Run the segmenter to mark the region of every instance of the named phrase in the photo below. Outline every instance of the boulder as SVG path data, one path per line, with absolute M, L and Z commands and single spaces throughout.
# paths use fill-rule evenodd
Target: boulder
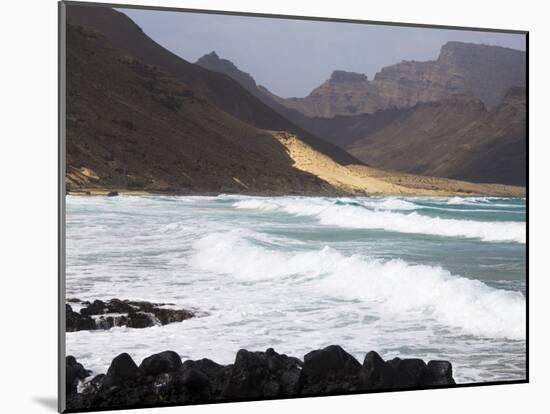
M 224 393 L 227 398 L 236 399 L 250 399 L 261 398 L 263 395 L 263 384 L 269 376 L 269 371 L 266 358 L 264 354 L 260 352 L 251 352 L 244 349 L 240 349 L 237 354 L 234 362 L 229 381 Z
M 71 303 L 79 303 L 83 306 L 79 313 L 73 311 L 69 304 L 66 305 L 67 317 L 67 332 L 83 330 L 108 329 L 117 326 L 127 326 L 131 328 L 137 328 L 141 329 L 157 325 L 164 325 L 169 323 L 180 322 L 195 316 L 193 312 L 183 309 L 177 309 L 163 308 L 164 304 L 154 303 L 143 301 L 136 301 L 122 300 L 115 298 L 107 301 L 95 300 L 91 303 L 86 301 L 84 302 L 76 298 L 70 298 Z
M 313 351 L 304 356 L 304 363 L 296 358 L 277 353 L 271 347 L 264 352 L 253 352 L 243 349 L 239 350 L 233 364 L 224 366 L 207 359 L 181 361 L 179 355 L 172 351 L 165 351 L 145 358 L 139 368 L 128 354 L 124 353 L 113 359 L 106 375 L 101 374 L 84 383 L 78 393 L 78 383 L 90 375 L 72 356 L 66 357 L 67 383 L 67 408 L 73 410 L 111 408 L 130 408 L 134 406 L 153 405 L 172 403 L 190 403 L 228 400 L 273 398 L 288 396 L 333 394 L 374 390 L 454 385 L 451 363 L 444 361 L 430 361 L 427 365 L 420 359 L 393 359 L 385 362 L 375 351 L 367 353 L 363 365 L 340 347 L 334 345 Z
M 186 400 L 190 401 L 207 400 L 210 396 L 211 393 L 210 380 L 206 374 L 200 370 L 195 368 L 191 368 L 184 371 L 181 378 L 181 383 L 184 388 L 184 392 L 186 395 Z
M 190 318 L 194 316 L 193 312 L 186 310 L 182 310 L 163 308 L 155 308 L 151 311 L 159 321 L 163 325 L 176 322 L 180 322 Z
M 127 382 L 136 381 L 141 374 L 140 370 L 133 360 L 130 355 L 126 353 L 122 353 L 113 359 L 104 380 L 104 385 L 108 386 L 121 385 Z
M 83 380 L 91 374 L 72 356 L 66 356 L 66 391 L 68 395 L 71 394 L 76 393 L 79 380 Z
M 395 358 L 387 362 L 388 364 L 394 371 L 394 376 L 393 387 L 398 388 L 408 388 L 412 387 L 423 386 L 428 372 L 426 363 L 420 359 L 405 359 Z
M 195 361 L 188 360 L 183 363 L 182 372 L 192 369 L 198 370 L 207 376 L 210 383 L 210 394 L 213 399 L 221 399 L 229 381 L 233 365 L 224 366 L 216 363 L 208 359 L 203 359 Z
M 363 364 L 363 370 L 362 374 L 364 378 L 364 384 L 365 388 L 374 390 L 392 388 L 394 381 L 394 370 L 381 358 L 379 354 L 374 351 L 371 351 L 366 354 Z
M 450 362 L 441 360 L 433 360 L 428 362 L 427 367 L 427 374 L 424 380 L 423 385 L 428 386 L 455 385 L 455 382 L 452 375 L 452 366 Z
M 223 393 L 225 397 L 235 399 L 250 399 L 268 397 L 274 397 L 284 395 L 295 395 L 298 391 L 301 366 L 301 361 L 283 354 L 278 354 L 271 348 L 264 352 L 252 352 L 242 349 L 238 352 L 234 363 L 231 370 L 227 385 Z
M 175 372 L 180 370 L 182 366 L 182 362 L 180 356 L 176 352 L 172 351 L 165 351 L 160 353 L 152 355 L 144 359 L 141 364 L 140 369 L 147 375 L 156 376 L 160 374 L 165 373 Z
M 83 316 L 100 315 L 108 312 L 106 303 L 100 300 L 94 300 L 94 302 L 90 304 L 86 307 L 84 307 L 80 310 L 80 314 Z
M 142 312 L 137 312 L 133 310 L 128 313 L 127 322 L 127 326 L 131 328 L 137 328 L 141 329 L 153 326 L 156 324 L 149 314 Z
M 73 332 L 83 330 L 92 330 L 97 329 L 95 321 L 91 317 L 82 315 L 74 311 L 70 305 L 66 304 L 66 332 Z
M 335 345 L 331 345 L 323 349 L 312 351 L 304 356 L 304 365 L 300 375 L 301 394 L 312 394 L 355 391 L 363 388 L 362 367 L 358 361 L 339 346 Z

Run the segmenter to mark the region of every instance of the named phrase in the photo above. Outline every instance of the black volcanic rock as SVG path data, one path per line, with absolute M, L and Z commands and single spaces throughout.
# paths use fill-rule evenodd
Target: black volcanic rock
M 222 398 L 223 393 L 227 387 L 231 374 L 233 365 L 224 366 L 216 363 L 215 362 L 205 358 L 197 361 L 188 360 L 183 363 L 182 372 L 186 372 L 188 370 L 197 370 L 206 375 L 209 381 L 209 388 L 212 398 L 218 399 Z
M 381 358 L 379 354 L 374 351 L 369 351 L 365 357 L 363 364 L 363 370 L 362 374 L 365 382 L 364 384 L 367 389 L 387 389 L 392 387 L 394 383 L 395 373 L 394 369 L 390 366 Z
M 241 350 L 237 353 L 236 358 L 231 370 L 227 385 L 223 393 L 226 398 L 245 399 L 251 399 L 265 397 L 274 397 L 284 395 L 292 395 L 297 393 L 299 384 L 301 362 L 294 358 L 279 354 L 270 348 L 265 352 L 252 352 L 245 350 Z
M 452 374 L 452 366 L 450 362 L 446 361 L 433 360 L 428 362 L 427 367 L 427 371 L 425 379 L 426 385 L 450 385 L 455 384 Z
M 73 311 L 70 305 L 66 304 L 66 320 L 67 332 L 72 332 L 82 330 L 109 329 L 118 326 L 124 326 L 141 329 L 157 325 L 165 325 L 170 323 L 181 322 L 196 315 L 191 311 L 183 309 L 163 308 L 163 306 L 171 304 L 155 303 L 140 301 L 121 300 L 115 298 L 107 301 L 95 300 L 91 303 L 87 302 L 83 302 L 73 297 L 72 303 L 79 303 L 83 306 L 79 313 Z
M 84 379 L 91 374 L 79 363 L 76 360 L 73 356 L 66 356 L 66 390 L 67 394 L 71 394 L 76 393 L 77 389 L 78 381 Z
M 94 300 L 91 304 L 86 307 L 85 307 L 80 310 L 80 315 L 84 316 L 98 315 L 110 312 L 105 303 L 105 302 L 98 300 Z
M 398 388 L 450 386 L 454 384 L 451 364 L 446 361 L 431 361 L 427 364 L 418 359 L 404 359 L 396 358 L 386 362 L 373 350 L 367 354 L 363 366 L 339 346 L 332 345 L 328 347 L 308 353 L 303 362 L 296 358 L 277 353 L 271 348 L 263 352 L 252 352 L 242 349 L 237 353 L 234 364 L 224 366 L 207 359 L 181 362 L 177 353 L 168 351 L 150 356 L 138 368 L 129 354 L 122 354 L 113 359 L 106 375 L 100 374 L 83 384 L 82 392 L 77 392 L 77 383 L 90 374 L 72 357 L 67 357 L 67 409 L 92 409 L 112 407 L 128 408 L 139 405 L 200 402 L 268 398 L 329 393 L 333 394 Z
M 332 345 L 323 349 L 310 352 L 304 356 L 304 366 L 300 376 L 301 390 L 301 394 L 312 394 L 353 391 L 358 390 L 363 388 L 363 383 L 361 375 L 362 368 L 360 363 L 352 356 L 337 345 Z
M 209 377 L 205 373 L 198 369 L 191 368 L 184 371 L 181 376 L 181 383 L 183 387 L 185 387 L 186 391 L 190 396 L 189 400 L 202 400 L 206 399 L 210 396 L 211 392 L 211 386 Z
M 140 368 L 146 375 L 150 375 L 155 376 L 162 373 L 166 373 L 175 372 L 180 370 L 182 366 L 182 361 L 178 354 L 172 351 L 165 351 L 160 353 L 152 355 L 144 359 L 141 364 Z
M 103 382 L 109 386 L 118 385 L 131 381 L 136 381 L 141 374 L 140 370 L 133 360 L 130 355 L 126 353 L 122 353 L 113 359 Z
M 394 358 L 386 363 L 394 370 L 394 376 L 393 387 L 400 388 L 408 388 L 418 386 L 421 382 L 421 380 L 425 378 L 427 373 L 427 365 L 422 359 L 406 359 Z
M 71 332 L 83 330 L 93 330 L 97 328 L 95 322 L 92 318 L 88 316 L 84 316 L 72 310 L 72 307 L 66 303 L 66 331 Z

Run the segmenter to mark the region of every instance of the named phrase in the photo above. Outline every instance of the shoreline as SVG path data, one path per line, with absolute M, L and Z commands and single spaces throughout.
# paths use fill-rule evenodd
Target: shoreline
M 222 365 L 208 359 L 182 361 L 181 357 L 175 351 L 166 351 L 148 356 L 138 366 L 127 352 L 120 354 L 113 359 L 106 373 L 94 376 L 72 356 L 66 356 L 66 409 L 73 410 L 113 407 L 126 408 L 155 404 L 213 402 L 327 395 L 387 390 L 446 387 L 456 385 L 452 371 L 452 363 L 444 360 L 425 361 L 417 358 L 395 358 L 386 361 L 375 351 L 368 352 L 362 364 L 337 344 L 308 352 L 302 359 L 277 353 L 272 347 L 263 352 L 241 349 L 236 353 L 234 364 Z
M 432 194 L 427 194 L 423 192 L 405 194 L 397 193 L 386 193 L 362 194 L 341 192 L 327 193 L 293 192 L 243 192 L 221 191 L 194 191 L 172 190 L 132 190 L 117 188 L 84 188 L 77 190 L 66 191 L 66 195 L 87 197 L 102 196 L 116 196 L 120 195 L 129 196 L 194 196 L 215 197 L 223 195 L 241 195 L 255 197 L 281 197 L 285 196 L 308 197 L 326 197 L 330 198 L 347 197 L 353 198 L 358 197 L 431 197 L 436 198 L 459 197 L 488 197 L 511 198 L 526 198 L 526 187 L 518 187 L 511 191 L 516 194 L 503 194 L 507 191 L 497 192 L 482 192 L 476 193 L 454 192 L 435 192 Z M 482 185 L 497 186 L 501 186 L 501 184 L 479 184 Z

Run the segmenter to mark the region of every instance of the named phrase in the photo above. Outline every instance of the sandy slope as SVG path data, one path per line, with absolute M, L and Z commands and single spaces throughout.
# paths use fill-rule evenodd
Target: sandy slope
M 495 184 L 480 184 L 441 178 L 406 174 L 359 165 L 351 165 L 345 166 L 338 164 L 326 156 L 312 148 L 290 133 L 273 131 L 273 136 L 286 147 L 290 156 L 294 161 L 294 167 L 298 169 L 315 175 L 335 187 L 344 191 L 359 194 L 380 195 L 422 195 L 426 196 L 477 195 L 510 196 L 525 196 L 525 188 L 521 187 Z

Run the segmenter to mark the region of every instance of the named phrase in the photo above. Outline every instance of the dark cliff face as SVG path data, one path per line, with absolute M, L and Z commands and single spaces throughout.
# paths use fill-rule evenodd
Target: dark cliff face
M 373 113 L 381 109 L 409 107 L 421 102 L 429 102 L 444 99 L 457 94 L 463 94 L 477 97 L 490 109 L 494 108 L 502 99 L 507 90 L 514 86 L 524 86 L 526 79 L 526 52 L 502 47 L 456 42 L 448 42 L 442 47 L 437 60 L 424 62 L 406 61 L 385 67 L 370 81 L 363 75 L 337 71 L 326 81 L 305 98 L 278 99 L 279 103 L 296 110 L 309 117 L 324 117 L 329 118 L 340 115 L 355 115 L 363 113 Z
M 508 48 L 484 45 L 478 45 L 456 42 L 449 42 L 442 47 L 437 63 L 442 67 L 448 67 L 463 75 L 465 93 L 478 97 L 491 109 L 497 106 L 511 87 L 518 86 L 525 86 L 526 78 L 526 53 L 521 51 Z

